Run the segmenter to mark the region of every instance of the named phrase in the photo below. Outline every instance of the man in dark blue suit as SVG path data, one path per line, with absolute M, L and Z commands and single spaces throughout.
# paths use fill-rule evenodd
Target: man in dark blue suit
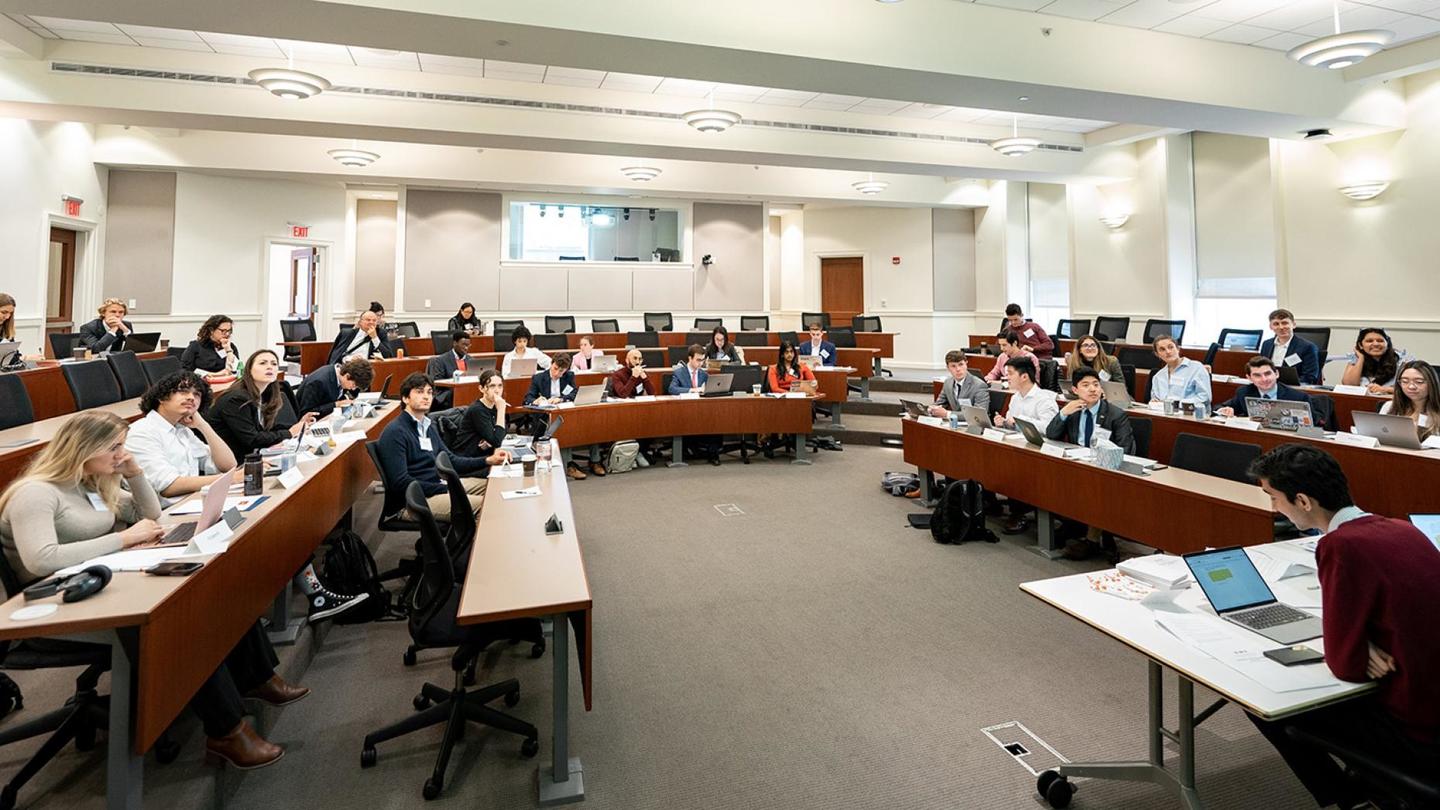
M 1285 309 L 1277 309 L 1269 315 L 1269 325 L 1275 336 L 1261 343 L 1260 354 L 1271 359 L 1279 368 L 1295 366 L 1300 384 L 1313 385 L 1322 385 L 1323 367 L 1321 349 L 1311 342 L 1294 335 L 1295 321 L 1292 313 Z
M 1257 356 L 1247 362 L 1247 375 L 1250 383 L 1239 388 L 1233 398 L 1216 409 L 1216 414 L 1222 416 L 1249 416 L 1245 400 L 1252 398 L 1301 402 L 1310 403 L 1317 427 L 1324 427 L 1323 414 L 1315 413 L 1312 399 L 1304 393 L 1280 383 L 1276 365 L 1269 357 Z
M 340 402 L 353 399 L 361 393 L 369 391 L 373 378 L 373 368 L 369 360 L 361 358 L 351 358 L 337 365 L 317 370 L 306 376 L 298 391 L 298 404 L 300 413 L 313 412 L 320 418 L 328 416 Z
M 706 348 L 698 344 L 688 346 L 686 362 L 674 367 L 667 391 L 672 397 L 690 392 L 701 393 L 709 376 L 703 366 L 705 362 Z M 706 457 L 712 465 L 719 466 L 719 453 L 722 444 L 721 437 L 713 435 L 692 436 L 687 442 L 692 452 Z
M 799 353 L 803 356 L 815 355 L 820 358 L 823 366 L 836 366 L 836 348 L 833 343 L 824 339 L 823 325 L 817 321 L 808 325 L 810 340 L 806 342 L 802 342 L 799 347 Z
M 530 387 L 523 400 L 526 406 L 554 406 L 566 402 L 574 402 L 578 393 L 574 372 L 570 370 L 571 359 L 568 354 L 563 353 L 552 356 L 549 368 L 533 374 Z M 571 459 L 571 449 L 562 450 L 562 459 L 565 463 L 567 476 L 574 480 L 583 480 L 589 476 Z M 599 461 L 595 446 L 587 449 L 591 457 L 592 471 L 598 475 L 605 475 L 605 470 Z

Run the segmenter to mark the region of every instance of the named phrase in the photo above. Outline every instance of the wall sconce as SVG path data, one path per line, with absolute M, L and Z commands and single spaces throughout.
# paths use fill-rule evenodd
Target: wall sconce
M 1108 228 L 1112 230 L 1118 230 L 1124 226 L 1128 221 L 1130 215 L 1126 212 L 1112 212 L 1102 215 L 1098 220 Z
M 1385 191 L 1389 185 L 1388 181 L 1380 181 L 1376 180 L 1356 183 L 1339 187 L 1339 191 L 1353 200 L 1364 201 L 1373 199 Z

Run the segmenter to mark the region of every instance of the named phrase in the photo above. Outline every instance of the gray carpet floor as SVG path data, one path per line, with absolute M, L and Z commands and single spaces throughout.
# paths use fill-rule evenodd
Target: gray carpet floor
M 584 761 L 588 806 L 594 810 L 814 808 L 1042 808 L 1031 774 L 981 733 L 983 727 L 1018 720 L 1072 761 L 1144 757 L 1145 660 L 1017 590 L 1020 582 L 1101 567 L 1098 563 L 1048 562 L 1024 549 L 1031 538 L 1007 538 L 994 545 L 939 546 L 904 522 L 915 502 L 890 497 L 876 486 L 882 471 L 905 469 L 899 450 L 852 447 L 818 455 L 812 468 L 777 461 L 649 470 L 570 484 L 595 601 L 595 711 L 582 713 L 577 674 L 572 663 L 572 752 Z M 314 654 L 303 681 L 317 691 L 308 699 L 266 718 L 269 736 L 289 749 L 282 763 L 251 774 L 220 773 L 201 765 L 199 733 L 190 720 L 182 760 L 168 767 L 147 764 L 147 801 L 153 807 L 223 805 L 231 808 L 416 807 L 438 745 L 439 728 L 382 745 L 375 768 L 358 767 L 363 734 L 405 716 L 421 682 L 451 683 L 445 652 L 422 653 L 417 667 L 400 665 L 408 637 L 402 623 L 333 628 Z M 550 658 L 531 662 L 525 646 L 491 649 L 481 683 L 517 676 L 523 699 L 513 712 L 541 727 L 541 757 L 522 760 L 517 737 L 473 727 L 453 758 L 441 806 L 519 808 L 535 806 L 535 765 L 549 755 Z M 1310 808 L 1309 798 L 1237 708 L 1227 707 L 1197 730 L 1200 789 L 1210 808 Z M 102 806 L 104 754 L 70 749 L 22 797 L 22 807 L 73 809 Z M 1073 808 L 1178 808 L 1157 787 L 1081 780 Z M 7 724 L 63 700 L 68 681 L 18 674 L 31 702 Z M 8 778 L 34 745 L 0 748 L 0 778 Z M 396 537 L 379 544 L 382 564 L 402 550 Z M 375 504 L 366 503 L 356 521 L 373 528 Z M 716 504 L 736 504 L 744 514 L 724 518 Z M 1169 713 L 1173 724 L 1174 680 L 1168 677 Z

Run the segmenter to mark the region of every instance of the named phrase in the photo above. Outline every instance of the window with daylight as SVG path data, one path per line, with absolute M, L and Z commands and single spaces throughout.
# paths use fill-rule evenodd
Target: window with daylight
M 511 202 L 510 207 L 510 237 L 509 258 L 513 260 L 551 262 L 564 261 L 610 262 L 614 261 L 681 262 L 682 218 L 680 210 L 672 209 L 544 202 Z

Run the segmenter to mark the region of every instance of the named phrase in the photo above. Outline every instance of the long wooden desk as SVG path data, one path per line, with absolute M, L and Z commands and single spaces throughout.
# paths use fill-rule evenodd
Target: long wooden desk
M 585 711 L 592 709 L 592 663 L 593 659 L 592 600 L 579 542 L 577 525 L 562 464 L 557 463 L 534 477 L 490 477 L 485 505 L 480 514 L 471 556 L 462 586 L 457 619 L 463 625 L 522 618 L 553 617 L 550 651 L 553 665 L 551 766 L 540 766 L 537 776 L 540 805 L 582 801 L 585 793 L 581 758 L 569 756 L 569 629 L 574 629 Z M 505 499 L 502 493 L 539 485 L 542 494 L 532 497 Z M 547 535 L 544 524 L 553 516 L 560 520 L 562 532 Z
M 57 596 L 49 599 L 60 607 L 50 618 L 24 623 L 0 622 L 0 640 L 60 636 L 110 645 L 112 661 L 107 770 L 107 805 L 111 808 L 140 808 L 143 756 L 260 615 L 373 480 L 375 471 L 359 440 L 327 456 L 300 465 L 307 478 L 300 487 L 286 491 L 274 478 L 266 478 L 266 501 L 247 513 L 226 552 L 211 558 L 198 573 L 182 578 L 119 572 L 106 590 L 83 602 L 63 604 Z M 374 439 L 401 410 L 393 404 L 376 417 L 352 425 Z M 21 595 L 0 606 L 0 615 L 8 616 L 26 603 Z
M 75 401 L 62 372 L 62 363 L 47 360 L 44 365 L 21 371 L 11 372 L 20 378 L 30 399 L 35 420 L 39 421 L 73 413 L 76 409 Z M 136 355 L 140 360 L 153 359 L 166 356 L 165 350 Z
M 1356 411 L 1377 412 L 1383 403 L 1390 401 L 1390 397 L 1336 393 L 1326 389 L 1300 385 L 1297 389 L 1307 394 L 1328 396 L 1334 404 L 1334 424 L 1330 427 L 1348 432 L 1354 423 L 1352 414 Z M 1212 376 L 1211 384 L 1212 396 L 1215 407 L 1233 398 L 1238 390 L 1247 383 L 1243 380 L 1221 379 Z M 1131 397 L 1141 401 L 1149 383 L 1150 371 L 1137 369 Z
M 951 479 L 977 479 L 988 489 L 1022 500 L 1042 511 L 1037 522 L 1041 535 L 1037 551 L 1052 557 L 1056 550 L 1048 513 L 1053 512 L 1178 555 L 1216 545 L 1246 545 L 1271 541 L 1274 523 L 1268 497 L 1256 486 L 1173 468 L 1152 471 L 1144 477 L 1105 469 L 1084 462 L 1047 455 L 1025 442 L 997 441 L 904 418 L 901 426 L 905 461 L 924 471 L 939 473 Z
M 73 414 L 65 414 L 0 431 L 0 492 L 21 474 L 32 457 L 48 444 Z M 112 413 L 132 423 L 140 418 L 139 398 L 125 400 L 95 409 Z
M 1212 370 L 1216 373 L 1239 376 L 1243 376 L 1249 359 L 1255 356 L 1256 352 L 1238 350 L 1222 349 L 1217 351 L 1212 363 Z M 1054 356 L 1058 361 L 1067 353 L 1074 350 L 1075 341 L 1071 339 L 1056 338 Z M 1181 346 L 1181 352 L 1183 356 L 1203 363 L 1208 352 L 1208 347 L 1189 347 Z M 969 347 L 977 347 L 984 343 L 994 346 L 997 340 L 995 335 L 973 335 L 969 335 Z M 1116 345 L 1142 349 L 1148 352 L 1152 350 L 1145 344 L 1133 344 L 1122 341 Z

